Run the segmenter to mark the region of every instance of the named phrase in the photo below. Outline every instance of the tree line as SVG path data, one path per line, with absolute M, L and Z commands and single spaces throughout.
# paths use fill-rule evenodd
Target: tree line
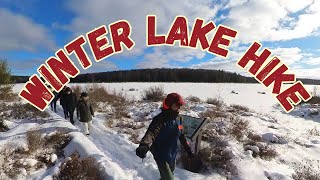
M 85 74 L 79 75 L 75 78 L 70 81 L 73 82 L 211 82 L 220 83 L 224 82 L 243 83 L 254 83 L 257 81 L 252 78 L 242 76 L 236 73 L 232 73 L 221 70 L 215 70 L 193 69 L 172 69 L 162 68 L 160 69 L 148 69 L 126 70 L 117 71 Z
M 129 82 L 194 82 L 217 83 L 258 83 L 257 80 L 252 77 L 246 77 L 236 73 L 229 72 L 222 70 L 193 69 L 183 68 L 185 69 L 157 68 L 155 69 L 143 69 L 129 70 L 125 70 L 106 72 L 95 73 L 81 74 L 75 78 L 71 79 L 71 82 Z M 14 82 L 19 83 L 24 83 L 28 81 L 29 76 L 13 76 Z M 297 79 L 300 80 L 305 84 L 320 85 L 320 80 L 306 79 Z

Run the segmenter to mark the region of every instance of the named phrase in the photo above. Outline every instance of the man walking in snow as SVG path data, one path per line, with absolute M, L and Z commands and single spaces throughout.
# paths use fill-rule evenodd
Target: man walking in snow
M 84 127 L 84 131 L 87 136 L 89 135 L 89 130 L 92 126 L 92 115 L 94 118 L 94 112 L 91 103 L 88 102 L 88 98 L 89 98 L 87 93 L 86 92 L 82 92 L 84 93 L 81 93 L 80 99 L 77 104 L 77 118 L 78 118 L 80 122 L 82 122 Z
M 60 99 L 60 105 L 62 106 L 65 118 L 66 120 L 69 116 L 66 108 L 65 98 L 66 94 L 65 90 L 66 91 L 67 86 L 64 86 L 62 90 L 58 93 L 57 100 Z
M 65 90 L 66 93 L 64 97 L 66 111 L 67 111 L 70 117 L 70 121 L 73 125 L 74 123 L 73 117 L 77 102 L 77 98 L 76 94 L 72 92 L 71 88 L 67 87 Z
M 57 112 L 56 109 L 56 103 L 58 99 L 58 93 L 54 91 L 53 90 L 54 98 L 51 102 L 50 104 L 51 108 L 52 111 Z
M 162 112 L 158 115 L 154 117 L 146 133 L 142 139 L 139 146 L 136 150 L 136 155 L 142 158 L 146 158 L 146 153 L 150 150 L 153 155 L 158 167 L 160 174 L 162 180 L 169 180 L 174 179 L 173 172 L 175 168 L 177 151 L 178 145 L 178 139 L 182 145 L 190 158 L 193 157 L 193 154 L 190 147 L 187 142 L 186 137 L 183 131 L 182 118 L 179 114 L 179 110 L 181 106 L 185 104 L 185 103 L 180 95 L 176 93 L 172 93 L 168 94 L 163 103 Z

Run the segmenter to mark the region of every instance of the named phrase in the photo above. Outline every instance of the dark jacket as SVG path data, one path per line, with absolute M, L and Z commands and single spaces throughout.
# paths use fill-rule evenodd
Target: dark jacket
M 64 107 L 65 105 L 65 98 L 66 94 L 64 90 L 64 89 L 60 91 L 57 96 L 57 99 L 60 99 L 60 105 Z
M 142 139 L 140 144 L 145 144 L 149 146 L 152 153 L 155 159 L 159 161 L 164 161 L 169 163 L 173 162 L 176 158 L 178 146 L 178 139 L 186 151 L 189 153 L 191 152 L 191 149 L 187 142 L 185 134 L 182 127 L 182 117 L 177 115 L 179 113 L 174 111 L 170 109 L 168 110 L 164 110 L 158 115 L 154 117 L 146 133 Z
M 59 98 L 58 97 L 58 93 L 54 91 L 53 94 L 54 94 L 54 98 L 53 101 L 56 102 Z
M 94 113 L 91 103 L 87 102 L 89 101 L 79 100 L 77 104 L 77 117 L 80 117 L 80 122 L 88 122 L 92 120 L 92 116 L 94 116 Z
M 65 107 L 68 109 L 74 109 L 76 108 L 77 100 L 77 95 L 75 93 L 71 92 L 70 94 L 65 93 L 64 99 Z

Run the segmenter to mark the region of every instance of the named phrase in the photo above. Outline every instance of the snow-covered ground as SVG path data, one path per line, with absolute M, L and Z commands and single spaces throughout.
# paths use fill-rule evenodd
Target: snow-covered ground
M 270 145 L 277 151 L 278 155 L 274 159 L 268 160 L 253 157 L 252 152 L 257 151 L 256 147 L 249 147 L 250 150 L 245 150 L 240 142 L 230 137 L 226 138 L 228 151 L 233 155 L 232 160 L 236 167 L 237 175 L 231 178 L 254 180 L 259 179 L 291 179 L 294 172 L 293 163 L 302 162 L 305 164 L 312 165 L 312 168 L 318 167 L 320 159 L 320 134 L 316 134 L 318 129 L 320 133 L 320 115 L 309 116 L 310 112 L 320 111 L 318 107 L 312 107 L 307 104 L 298 107 L 292 112 L 288 114 L 283 111 L 277 104 L 276 98 L 270 93 L 270 89 L 265 89 L 261 84 L 237 84 L 187 83 L 103 83 L 102 85 L 111 91 L 115 90 L 119 92 L 123 92 L 136 100 L 140 100 L 142 91 L 150 86 L 159 85 L 164 88 L 165 93 L 176 92 L 180 93 L 183 97 L 194 96 L 198 97 L 204 101 L 208 98 L 221 98 L 227 105 L 236 104 L 246 106 L 250 108 L 250 115 L 240 117 L 249 122 L 249 129 L 255 134 L 261 136 L 263 140 L 262 144 Z M 93 120 L 93 128 L 88 138 L 82 135 L 82 126 L 80 122 L 76 122 L 75 127 L 62 118 L 62 111 L 59 106 L 57 115 L 49 110 L 47 111 L 54 120 L 45 123 L 38 126 L 34 123 L 21 121 L 11 124 L 12 130 L 0 133 L 0 146 L 10 141 L 14 140 L 20 143 L 21 137 L 27 130 L 34 127 L 43 128 L 52 127 L 52 130 L 57 127 L 66 127 L 73 130 L 71 134 L 73 138 L 71 142 L 64 150 L 65 155 L 68 156 L 76 149 L 81 156 L 93 155 L 97 160 L 105 172 L 107 177 L 115 179 L 159 179 L 159 174 L 151 153 L 142 161 L 135 154 L 135 149 L 137 145 L 130 141 L 127 135 L 122 133 L 112 128 L 105 127 L 106 117 L 104 113 L 98 113 Z M 225 177 L 214 171 L 200 174 L 189 172 L 178 167 L 175 172 L 175 179 L 225 179 Z M 130 114 L 134 115 L 139 113 L 139 111 L 151 112 L 150 117 L 155 116 L 157 107 L 160 107 L 161 102 L 154 104 L 142 103 L 130 108 Z M 181 113 L 196 116 L 210 108 L 209 104 L 203 103 L 192 104 L 191 101 L 188 110 Z M 49 169 L 34 175 L 30 175 L 25 178 L 29 179 L 49 179 L 55 173 L 61 160 L 57 160 L 56 165 Z M 18 93 L 24 84 L 18 84 L 14 86 L 14 92 Z M 146 127 L 138 131 L 140 138 L 145 131 Z M 70 86 L 79 85 L 84 87 L 89 84 L 70 84 Z M 308 90 L 312 91 L 314 86 L 308 85 Z M 134 91 L 128 91 L 133 88 L 137 90 Z M 267 94 L 262 94 L 257 92 L 264 92 Z M 230 92 L 234 90 L 237 94 Z M 316 172 L 320 169 L 314 169 Z

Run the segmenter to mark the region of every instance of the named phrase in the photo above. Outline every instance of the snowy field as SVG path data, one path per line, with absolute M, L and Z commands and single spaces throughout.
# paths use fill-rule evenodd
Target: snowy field
M 228 178 L 233 179 L 257 180 L 268 179 L 292 179 L 295 172 L 294 164 L 299 163 L 307 164 L 313 170 L 319 173 L 320 151 L 320 114 L 310 115 L 310 112 L 319 112 L 319 106 L 311 106 L 307 104 L 296 107 L 294 111 L 288 114 L 283 111 L 272 94 L 270 89 L 266 89 L 260 84 L 238 84 L 186 83 L 101 83 L 107 90 L 121 92 L 137 100 L 141 100 L 141 93 L 148 87 L 159 85 L 163 87 L 165 93 L 175 92 L 179 93 L 185 98 L 192 95 L 200 98 L 203 102 L 198 103 L 188 102 L 188 108 L 180 113 L 195 116 L 213 107 L 204 101 L 208 98 L 221 98 L 228 108 L 233 104 L 249 107 L 249 112 L 236 114 L 249 123 L 249 127 L 252 132 L 263 139 L 258 144 L 272 146 L 279 154 L 271 160 L 253 157 L 253 153 L 258 153 L 260 145 L 244 146 L 242 142 L 230 137 L 220 128 L 214 130 L 220 137 L 225 137 L 227 144 L 223 151 L 229 154 L 235 167 L 225 175 L 215 171 L 211 171 L 199 174 L 190 172 L 182 169 L 178 166 L 175 172 L 175 178 L 179 180 L 222 179 Z M 43 122 L 38 126 L 34 122 L 14 120 L 6 120 L 11 130 L 0 133 L 0 145 L 4 145 L 10 141 L 15 141 L 17 146 L 23 146 L 25 142 L 21 140 L 27 130 L 33 128 L 45 129 L 52 128 L 48 133 L 59 127 L 68 128 L 71 132 L 72 140 L 64 150 L 64 155 L 68 157 L 76 149 L 82 157 L 92 155 L 99 163 L 105 174 L 106 179 L 159 179 L 159 174 L 151 153 L 142 161 L 135 154 L 135 149 L 138 145 L 130 141 L 128 135 L 112 128 L 105 126 L 106 117 L 104 113 L 97 113 L 93 120 L 93 128 L 89 137 L 83 136 L 81 123 L 77 121 L 74 127 L 63 118 L 62 110 L 58 103 L 58 110 L 57 114 L 49 110 L 46 110 L 54 120 Z M 136 102 L 129 110 L 132 117 L 138 116 L 139 112 L 149 112 L 150 119 L 157 114 L 161 103 Z M 19 178 L 23 179 L 52 179 L 52 175 L 58 171 L 58 167 L 64 160 L 58 158 L 52 168 L 38 172 L 26 173 Z M 212 124 L 221 123 L 225 128 L 229 126 L 227 119 L 220 118 L 218 122 Z M 18 93 L 25 84 L 16 84 L 13 92 Z M 148 126 L 136 131 L 141 137 Z M 69 84 L 70 88 L 76 85 L 85 87 L 89 84 Z M 311 92 L 315 86 L 308 84 L 307 89 Z M 202 143 L 204 148 L 208 143 Z M 128 91 L 134 87 L 135 91 Z

